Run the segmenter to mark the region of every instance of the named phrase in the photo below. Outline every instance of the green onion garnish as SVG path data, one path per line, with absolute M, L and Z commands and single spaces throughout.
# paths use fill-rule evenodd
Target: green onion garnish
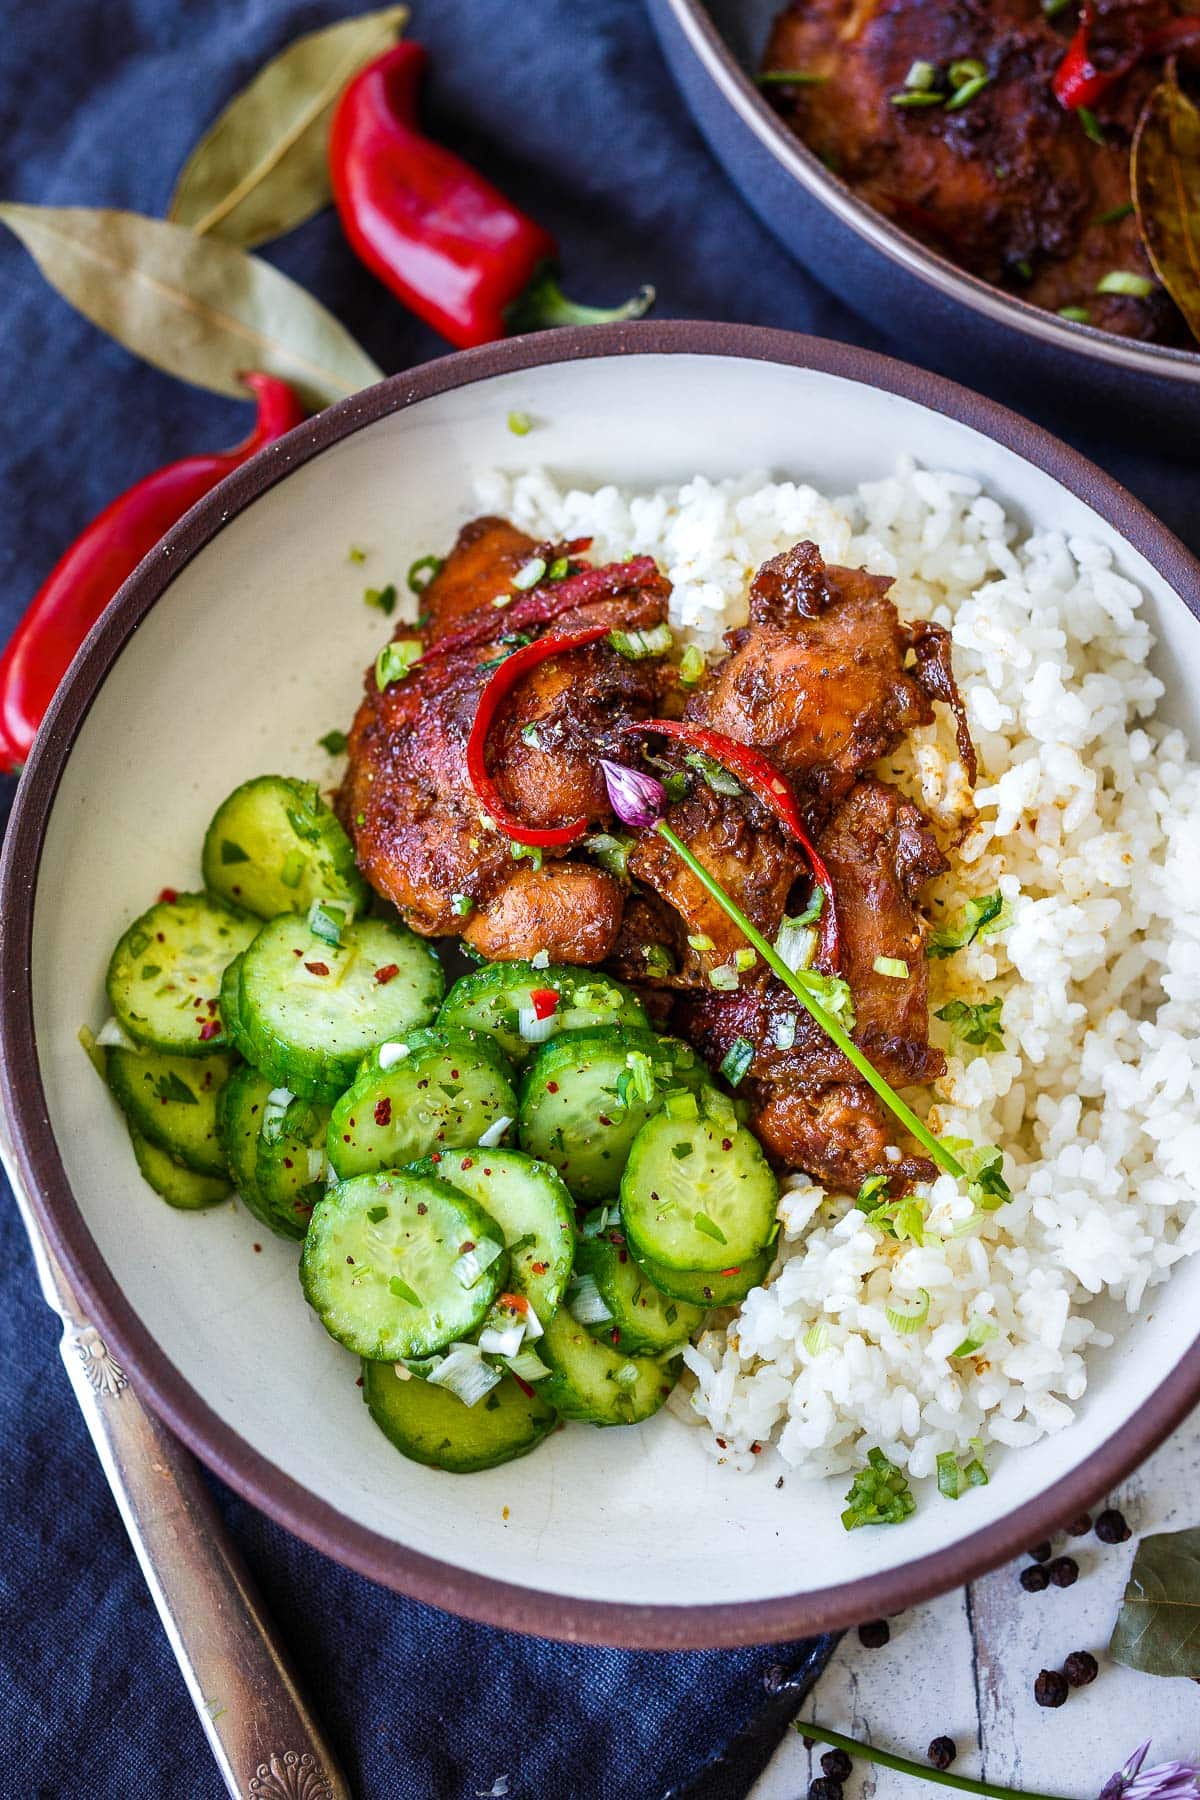
M 1078 306 L 1066 306 L 1058 309 L 1058 316 L 1068 321 L 1086 325 L 1090 323 L 1090 312 L 1086 307 Z
M 972 82 L 987 78 L 988 72 L 985 64 L 974 58 L 955 60 L 949 65 L 948 76 L 952 88 L 957 91 Z
M 844 1529 L 849 1530 L 866 1525 L 901 1523 L 917 1509 L 905 1474 L 892 1464 L 880 1449 L 872 1448 L 868 1453 L 867 1467 L 856 1475 L 846 1497 L 847 1505 L 841 1516 Z
M 705 655 L 699 647 L 690 643 L 684 651 L 679 664 L 679 679 L 684 685 L 691 686 L 696 684 L 704 677 L 707 667 Z
M 902 1335 L 908 1335 L 918 1330 L 928 1317 L 931 1303 L 928 1291 L 921 1287 L 911 1298 L 898 1298 L 885 1307 L 885 1318 L 893 1330 Z
M 375 677 L 378 690 L 382 693 L 391 684 L 405 679 L 422 653 L 423 647 L 419 639 L 402 639 L 390 642 L 381 649 L 375 662 Z
M 543 558 L 535 556 L 529 559 L 511 578 L 511 586 L 522 592 L 532 590 L 547 574 L 547 563 Z
M 737 1087 L 749 1071 L 754 1057 L 754 1047 L 751 1041 L 743 1037 L 739 1037 L 734 1042 L 720 1064 L 720 1072 L 732 1087 Z
M 913 62 L 905 78 L 905 89 L 912 91 L 928 91 L 934 88 L 938 80 L 939 72 L 936 65 L 926 60 L 918 60 Z
M 1092 222 L 1097 225 L 1108 225 L 1118 223 L 1133 214 L 1135 210 L 1134 204 L 1130 201 L 1114 207 L 1096 217 Z
M 817 1321 L 804 1335 L 801 1341 L 804 1349 L 811 1355 L 816 1356 L 822 1353 L 828 1343 L 828 1331 L 823 1321 Z
M 1145 299 L 1155 292 L 1155 282 L 1147 277 L 1130 271 L 1114 270 L 1104 275 L 1097 284 L 1095 291 L 1099 294 L 1110 294 Z
M 451 896 L 451 904 L 453 912 L 458 916 L 466 916 L 473 910 L 474 902 L 470 896 L 462 893 L 456 893 Z
M 957 1348 L 949 1353 L 952 1358 L 971 1356 L 997 1335 L 998 1327 L 995 1322 L 972 1314 L 967 1323 L 967 1334 Z
M 958 110 L 966 105 L 982 91 L 990 82 L 990 76 L 985 72 L 971 78 L 958 87 L 952 96 L 946 103 L 946 111 Z
M 631 632 L 616 628 L 608 634 L 607 643 L 619 654 L 629 660 L 642 660 L 666 654 L 672 648 L 673 638 L 670 626 L 664 622 L 651 629 Z
M 389 583 L 382 588 L 369 587 L 365 590 L 363 596 L 365 604 L 382 612 L 389 617 L 394 610 L 397 598 L 397 591 L 394 584 Z
M 956 1455 L 952 1452 L 946 1452 L 938 1455 L 936 1459 L 938 1492 L 945 1497 L 956 1501 L 961 1491 L 961 1477 Z
M 908 108 L 929 107 L 944 104 L 944 97 L 940 92 L 915 89 L 907 89 L 890 95 L 890 103 L 896 107 Z
M 697 1230 L 719 1243 L 723 1245 L 727 1243 L 727 1237 L 715 1223 L 703 1212 L 696 1212 L 693 1216 L 692 1223 Z M 688 1149 L 690 1154 L 691 1147 L 689 1144 Z
M 591 834 L 583 840 L 582 846 L 604 869 L 622 879 L 628 875 L 628 857 L 634 843 L 634 838 L 610 833 L 600 832 Z
M 362 548 L 358 546 L 351 546 L 348 551 L 348 559 L 355 564 L 362 564 L 366 559 L 366 551 Z
M 1085 106 L 1080 106 L 1075 109 L 1081 125 L 1088 139 L 1103 148 L 1107 141 L 1095 113 L 1089 108 Z
M 421 595 L 443 567 L 444 559 L 435 555 L 427 555 L 414 561 L 407 573 L 406 582 L 410 591 L 417 595 Z
M 1071 0 L 1042 0 L 1042 9 L 1045 19 L 1050 20 L 1060 15 L 1071 4 Z
M 790 85 L 803 86 L 824 85 L 830 77 L 823 74 L 799 70 L 770 70 L 761 72 L 755 76 L 756 84 L 760 86 Z
M 566 577 L 570 571 L 570 561 L 568 557 L 562 556 L 551 561 L 547 571 L 547 579 L 551 581 L 557 581 Z
M 713 792 L 726 797 L 739 797 L 743 790 L 737 780 L 716 760 L 700 751 L 689 751 L 684 758 L 686 764 L 698 771 Z
M 509 432 L 517 436 L 522 437 L 528 434 L 532 428 L 532 420 L 529 414 L 519 411 L 513 411 L 508 414 L 507 425 Z
M 873 961 L 873 972 L 881 976 L 897 979 L 908 979 L 910 972 L 908 963 L 902 959 L 880 956 Z
M 1003 1002 L 1001 996 L 991 1000 L 973 1004 L 954 999 L 938 1010 L 935 1015 L 939 1020 L 949 1025 L 956 1036 L 965 1044 L 992 1050 L 1003 1050 L 1005 1046 L 1000 1020 Z
M 348 740 L 345 733 L 339 730 L 332 730 L 316 741 L 331 755 L 336 756 L 345 752 Z
M 935 959 L 946 958 L 979 938 L 990 936 L 1006 928 L 1010 921 L 1002 894 L 998 890 L 993 894 L 966 901 L 959 924 L 938 926 L 931 933 L 926 946 L 928 956 Z

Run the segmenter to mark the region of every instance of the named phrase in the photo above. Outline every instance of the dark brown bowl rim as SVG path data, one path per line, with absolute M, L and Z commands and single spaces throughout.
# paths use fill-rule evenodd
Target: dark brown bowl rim
M 873 209 L 794 135 L 751 80 L 726 41 L 703 0 L 662 0 L 713 85 L 785 172 L 865 242 L 905 270 L 994 325 L 1007 326 L 1056 349 L 1145 376 L 1200 387 L 1200 350 L 1145 342 L 1063 319 L 971 274 Z
M 814 370 L 891 393 L 962 423 L 1011 449 L 1097 510 L 1200 616 L 1200 563 L 1131 495 L 1075 451 L 1009 410 L 925 371 L 851 346 L 743 325 L 672 321 L 561 330 L 459 353 L 390 379 L 329 409 L 242 467 L 197 505 L 128 580 L 89 637 L 53 703 L 19 786 L 0 862 L 0 1093 L 12 1135 L 16 1169 L 50 1242 L 140 1393 L 195 1453 L 237 1492 L 318 1550 L 405 1594 L 485 1623 L 566 1641 L 665 1649 L 736 1646 L 782 1640 L 886 1615 L 967 1581 L 1012 1557 L 1115 1487 L 1180 1423 L 1200 1397 L 1200 1341 L 1192 1345 L 1135 1416 L 1054 1486 L 993 1524 L 919 1561 L 832 1588 L 763 1600 L 686 1606 L 606 1602 L 558 1596 L 436 1561 L 351 1521 L 272 1464 L 209 1409 L 150 1336 L 106 1266 L 71 1193 L 49 1122 L 33 1026 L 31 951 L 34 892 L 46 821 L 76 736 L 96 694 L 130 636 L 183 568 L 240 512 L 297 467 L 374 421 L 410 404 L 508 372 L 596 357 L 671 354 L 738 358 Z

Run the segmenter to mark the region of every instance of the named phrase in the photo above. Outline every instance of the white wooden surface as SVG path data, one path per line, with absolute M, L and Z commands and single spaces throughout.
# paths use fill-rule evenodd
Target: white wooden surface
M 1081 1572 L 1074 1587 L 1027 1594 L 1016 1579 L 1025 1559 L 891 1620 L 891 1640 L 882 1650 L 865 1650 L 854 1631 L 847 1633 L 800 1715 L 922 1762 L 930 1739 L 947 1734 L 959 1748 L 955 1771 L 1027 1791 L 1077 1800 L 1094 1800 L 1105 1780 L 1145 1737 L 1154 1739 L 1148 1762 L 1200 1757 L 1200 1687 L 1188 1680 L 1153 1679 L 1110 1662 L 1105 1650 L 1138 1536 L 1200 1523 L 1200 1410 L 1109 1502 L 1123 1510 L 1134 1536 L 1122 1545 L 1104 1545 L 1091 1533 L 1081 1538 L 1054 1537 L 1055 1553 L 1075 1556 Z M 752 1800 L 802 1800 L 819 1767 L 820 1745 L 809 1752 L 791 1731 L 753 1792 Z M 1089 1649 L 1101 1664 L 1098 1678 L 1056 1710 L 1039 1708 L 1033 1698 L 1033 1682 L 1041 1668 L 1060 1668 L 1067 1653 Z M 846 1800 L 921 1800 L 942 1790 L 859 1760 L 845 1788 Z

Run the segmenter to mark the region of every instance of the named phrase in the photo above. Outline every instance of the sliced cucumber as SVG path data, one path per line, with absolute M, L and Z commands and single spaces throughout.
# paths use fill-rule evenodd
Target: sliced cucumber
M 572 1198 L 555 1169 L 515 1150 L 478 1149 L 449 1152 L 421 1166 L 479 1202 L 502 1229 L 510 1255 L 509 1289 L 525 1297 L 544 1327 L 557 1309 L 571 1274 L 575 1245 L 574 1212 Z
M 611 1026 L 650 1027 L 645 1010 L 632 990 L 607 975 L 554 964 L 538 970 L 525 960 L 508 963 L 487 964 L 457 980 L 443 1003 L 438 1023 L 448 1026 L 477 1029 L 493 1035 L 514 1064 L 520 1067 L 534 1052 L 540 1043 L 572 1030 Z M 533 993 L 557 995 L 557 1004 L 544 1020 L 536 1019 Z M 537 1032 L 536 1038 L 523 1034 L 522 1023 L 526 1032 Z
M 361 1357 L 392 1362 L 431 1355 L 478 1327 L 502 1286 L 508 1263 L 499 1226 L 469 1197 L 440 1180 L 408 1171 L 390 1171 L 358 1177 L 334 1187 L 314 1209 L 301 1259 L 300 1274 L 305 1295 L 331 1336 Z
M 326 1154 L 325 1147 L 330 1111 L 329 1105 L 295 1096 L 282 1111 L 268 1102 L 258 1138 L 255 1167 L 255 1185 L 272 1229 L 290 1238 L 303 1239 L 314 1206 L 325 1195 Z
M 184 1057 L 112 1047 L 107 1052 L 107 1077 L 111 1090 L 131 1125 L 144 1137 L 167 1153 L 172 1161 L 203 1175 L 225 1178 L 228 1167 L 217 1129 L 217 1099 L 232 1067 L 232 1058 L 223 1054 L 204 1058 Z
M 220 804 L 207 830 L 202 855 L 203 878 L 210 892 L 267 920 L 283 912 L 306 913 L 314 899 L 347 900 L 354 914 L 364 911 L 369 894 L 357 870 L 350 841 L 334 814 L 321 800 L 315 784 L 269 774 L 243 783 Z
M 337 1177 L 344 1179 L 382 1168 L 401 1166 L 441 1150 L 478 1145 L 480 1138 L 504 1118 L 512 1124 L 518 1108 L 507 1061 L 491 1039 L 474 1031 L 435 1029 L 418 1030 L 369 1053 L 352 1084 L 334 1106 L 328 1133 L 328 1158 Z
M 242 962 L 238 1003 L 238 1037 L 249 1057 L 275 1083 L 305 1097 L 333 1101 L 351 1084 L 361 1058 L 374 1046 L 430 1022 L 437 1010 L 443 987 L 442 968 L 432 948 L 405 927 L 369 919 L 343 926 L 335 943 L 315 934 L 305 918 L 284 914 L 262 927 Z
M 363 1396 L 373 1419 L 395 1447 L 412 1460 L 452 1473 L 470 1473 L 490 1469 L 529 1453 L 553 1430 L 558 1417 L 536 1390 L 527 1393 L 509 1376 L 471 1407 L 446 1390 L 413 1376 L 403 1380 L 389 1362 L 363 1361 Z
M 576 1249 L 575 1265 L 577 1276 L 590 1276 L 599 1299 L 608 1308 L 609 1318 L 591 1323 L 586 1328 L 625 1353 L 655 1355 L 678 1349 L 703 1325 L 707 1308 L 669 1297 L 653 1284 L 630 1252 L 619 1224 L 597 1229 L 598 1218 L 586 1223 Z
M 240 993 L 241 971 L 244 960 L 244 953 L 239 953 L 227 967 L 222 976 L 219 996 L 218 1009 L 225 1028 L 225 1032 L 231 1044 L 244 1058 L 247 1054 L 249 1044 L 241 1022 L 240 1005 Z
M 518 1129 L 522 1149 L 558 1168 L 578 1202 L 599 1201 L 617 1194 L 630 1147 L 643 1124 L 662 1106 L 664 1093 L 677 1088 L 690 1089 L 709 1083 L 708 1072 L 689 1046 L 676 1039 L 620 1027 L 574 1033 L 545 1045 L 528 1071 L 521 1090 Z
M 704 1115 L 690 1120 L 664 1112 L 646 1122 L 632 1144 L 621 1184 L 621 1209 L 627 1236 L 646 1257 L 671 1269 L 718 1272 L 758 1256 L 765 1249 L 774 1227 L 778 1188 L 760 1145 L 748 1130 L 735 1124 L 721 1125 Z
M 108 968 L 106 986 L 114 1014 L 129 1036 L 147 1047 L 179 1055 L 206 1056 L 228 1047 L 217 1006 L 225 966 L 253 939 L 259 924 L 206 895 L 185 893 L 157 903 L 133 923 L 118 942 Z
M 552 1373 L 537 1384 L 539 1397 L 566 1418 L 606 1425 L 624 1425 L 638 1422 L 657 1412 L 671 1392 L 677 1375 L 669 1363 L 650 1358 L 631 1356 L 596 1339 L 562 1307 L 548 1326 L 535 1348 Z
M 170 1205 L 181 1210 L 198 1210 L 212 1206 L 228 1197 L 231 1190 L 228 1178 L 207 1176 L 183 1167 L 172 1161 L 166 1151 L 143 1136 L 133 1125 L 129 1124 L 128 1129 L 139 1171 L 154 1191 Z
M 635 1244 L 630 1241 L 628 1247 L 648 1280 L 666 1296 L 707 1309 L 737 1305 L 755 1288 L 765 1281 L 773 1261 L 773 1252 L 769 1249 L 746 1261 L 716 1272 L 699 1272 L 670 1269 L 642 1255 Z

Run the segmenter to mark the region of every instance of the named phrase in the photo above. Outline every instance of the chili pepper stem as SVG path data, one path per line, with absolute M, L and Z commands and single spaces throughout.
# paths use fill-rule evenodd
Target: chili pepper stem
M 942 1169 L 958 1179 L 965 1179 L 965 1169 L 882 1077 L 836 1021 L 804 986 L 803 972 L 793 972 L 775 950 L 699 860 L 662 819 L 653 828 L 666 841 L 745 936 L 777 978 L 784 983 L 896 1117 Z
M 842 1734 L 804 1720 L 795 1720 L 794 1729 L 803 1736 L 912 1777 L 996 1800 L 1057 1800 L 1057 1797 L 1019 1790 L 941 1771 L 857 1741 Z
M 514 334 L 568 325 L 584 325 L 640 319 L 655 303 L 656 290 L 648 283 L 622 305 L 611 309 L 597 308 L 572 301 L 565 296 L 553 271 L 544 267 L 507 311 L 506 320 L 509 331 Z

